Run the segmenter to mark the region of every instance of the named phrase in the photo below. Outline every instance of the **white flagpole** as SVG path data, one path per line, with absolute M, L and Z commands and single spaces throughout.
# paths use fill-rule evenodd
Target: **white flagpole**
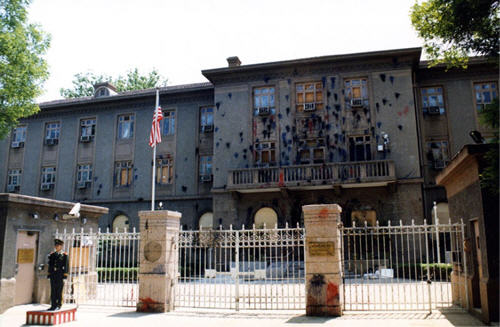
M 155 195 L 155 189 L 156 169 L 156 142 L 153 148 L 153 163 L 152 184 L 152 192 L 151 207 L 151 211 L 154 211 Z M 154 119 L 156 124 L 156 113 L 159 106 L 159 91 L 160 90 L 156 89 L 156 102 L 154 110 Z

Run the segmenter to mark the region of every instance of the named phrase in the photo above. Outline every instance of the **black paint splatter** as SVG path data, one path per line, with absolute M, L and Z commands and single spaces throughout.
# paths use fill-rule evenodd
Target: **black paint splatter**
M 221 103 L 222 102 L 216 102 L 216 109 L 219 110 Z
M 232 93 L 228 93 L 229 100 L 230 99 L 232 98 Z
M 392 76 L 390 76 L 389 79 L 392 85 L 393 85 L 394 81 L 394 77 Z
M 385 82 L 386 80 L 386 75 L 385 74 L 381 74 L 379 75 L 382 82 Z
M 182 192 L 186 192 L 187 191 L 187 187 L 186 186 L 182 186 Z
M 403 126 L 402 125 L 398 125 L 398 129 L 401 130 L 403 129 Z
M 226 142 L 225 146 L 226 144 L 226 148 L 230 148 L 231 144 L 230 142 Z
M 331 77 L 330 80 L 331 84 L 331 88 L 334 89 L 335 87 L 335 83 L 336 79 L 335 77 Z
M 400 95 L 400 93 L 396 92 L 395 93 L 395 98 L 398 99 Z

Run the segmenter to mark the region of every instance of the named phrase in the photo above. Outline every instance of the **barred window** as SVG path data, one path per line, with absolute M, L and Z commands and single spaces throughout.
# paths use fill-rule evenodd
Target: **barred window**
M 173 159 L 169 156 L 166 157 L 168 158 L 163 158 L 157 157 L 156 168 L 156 183 L 159 184 L 170 184 L 173 182 L 174 172 Z
M 119 162 L 115 162 L 115 187 L 124 187 L 128 186 L 132 184 L 132 179 L 133 165 L 131 161 L 123 161 Z
M 133 114 L 130 114 L 126 115 L 120 115 L 118 118 L 118 139 L 129 139 L 133 138 L 134 128 L 134 118 L 135 118 Z
M 300 83 L 296 84 L 296 110 L 299 112 L 319 110 L 323 109 L 323 88 L 321 82 L 309 82 L 307 83 Z
M 169 110 L 171 111 L 164 111 L 163 114 L 163 118 L 161 123 L 162 125 L 162 134 L 165 135 L 174 135 L 175 133 L 175 111 Z

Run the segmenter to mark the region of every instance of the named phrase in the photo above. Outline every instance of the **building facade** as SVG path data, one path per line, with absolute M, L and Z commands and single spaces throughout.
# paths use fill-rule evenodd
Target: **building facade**
M 433 201 L 446 202 L 444 188 L 435 185 L 434 177 L 463 145 L 470 142 L 469 132 L 475 129 L 489 135 L 478 123 L 478 110 L 497 96 L 498 70 L 484 59 L 474 59 L 467 70 L 445 71 L 441 66 L 430 69 L 420 60 L 421 48 L 412 48 L 365 53 L 320 57 L 242 66 L 237 57 L 228 58 L 228 67 L 201 71 L 210 82 L 160 88 L 160 104 L 164 112 L 161 128 L 163 141 L 157 148 L 156 206 L 182 212 L 182 224 L 184 228 L 241 226 L 302 223 L 301 205 L 316 203 L 338 203 L 343 209 L 343 223 L 381 223 L 430 219 Z M 110 84 L 96 85 L 95 96 L 42 103 L 40 113 L 22 120 L 8 138 L 0 142 L 0 182 L 5 191 L 109 207 L 109 214 L 101 217 L 101 228 L 130 228 L 138 226 L 138 211 L 150 209 L 153 150 L 147 145 L 155 99 L 155 89 L 117 93 Z

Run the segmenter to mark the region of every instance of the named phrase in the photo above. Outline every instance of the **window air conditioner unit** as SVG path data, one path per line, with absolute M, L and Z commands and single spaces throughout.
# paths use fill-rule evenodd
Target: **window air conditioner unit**
M 214 126 L 212 125 L 204 125 L 202 128 L 203 133 L 209 133 L 213 132 Z
M 315 109 L 315 103 L 305 103 L 304 106 L 304 111 L 315 111 L 316 107 Z
M 14 192 L 18 190 L 19 186 L 17 185 L 7 185 L 7 192 Z
M 77 188 L 80 189 L 86 189 L 88 185 L 87 182 L 80 182 L 78 183 L 77 184 Z
M 440 107 L 438 106 L 430 106 L 427 111 L 429 115 L 439 115 L 440 113 Z
M 433 168 L 436 169 L 444 169 L 446 166 L 446 162 L 443 160 L 434 160 L 433 164 Z
M 354 98 L 350 100 L 351 104 L 351 107 L 363 107 L 363 99 L 359 98 Z
M 49 139 L 45 139 L 45 144 L 51 146 L 58 144 L 58 139 L 50 138 Z
M 268 107 L 260 107 L 262 108 L 258 108 L 258 115 L 262 116 L 269 115 L 271 113 L 271 109 Z
M 52 188 L 52 184 L 42 184 L 41 186 L 41 190 L 43 191 L 47 191 L 51 189 Z
M 92 140 L 92 136 L 88 135 L 82 135 L 80 138 L 80 142 L 85 143 L 91 142 Z
M 11 148 L 20 148 L 24 147 L 24 142 L 12 142 L 11 144 Z
M 208 182 L 212 181 L 212 176 L 210 175 L 204 175 L 200 176 L 201 183 L 202 182 Z

